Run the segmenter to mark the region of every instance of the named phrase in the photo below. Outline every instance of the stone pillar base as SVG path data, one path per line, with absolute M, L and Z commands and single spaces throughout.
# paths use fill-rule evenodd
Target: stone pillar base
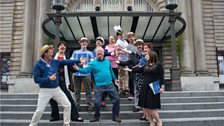
M 219 90 L 219 84 L 215 83 L 217 79 L 217 77 L 207 76 L 203 76 L 187 77 L 183 77 L 182 75 L 181 80 L 181 84 L 183 92 L 184 91 L 215 91 Z
M 9 93 L 37 93 L 39 91 L 39 87 L 38 84 L 35 84 L 33 78 L 25 78 L 19 77 L 21 78 L 15 78 L 14 83 L 15 84 L 9 85 L 8 90 Z
M 19 75 L 15 77 L 19 78 L 32 78 L 32 73 L 25 72 L 21 72 L 18 74 Z
M 171 67 L 170 72 L 171 70 L 171 90 L 174 91 L 181 91 L 182 90 L 181 85 L 180 76 L 180 72 L 179 68 L 175 67 Z

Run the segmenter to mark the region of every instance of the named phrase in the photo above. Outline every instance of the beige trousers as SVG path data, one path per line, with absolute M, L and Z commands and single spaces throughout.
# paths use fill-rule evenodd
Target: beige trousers
M 50 99 L 52 98 L 56 101 L 61 105 L 63 106 L 64 110 L 63 116 L 64 120 L 64 124 L 69 124 L 70 122 L 71 106 L 71 104 L 64 93 L 60 88 L 61 87 L 56 87 L 58 88 L 40 88 L 39 94 L 38 97 L 38 101 L 37 108 L 32 118 L 32 120 L 29 126 L 37 126 L 40 119 L 46 107 L 49 102 Z
M 120 83 L 119 86 L 119 90 L 128 90 L 128 71 L 123 70 L 123 67 L 121 66 L 119 66 L 118 70 L 119 68 L 118 77 Z

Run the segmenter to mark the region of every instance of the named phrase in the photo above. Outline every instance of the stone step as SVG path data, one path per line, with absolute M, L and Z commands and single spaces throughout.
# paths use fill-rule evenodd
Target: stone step
M 224 122 L 224 91 L 217 92 L 209 91 L 204 92 L 167 92 L 161 95 L 162 109 L 158 111 L 161 118 L 164 126 L 223 126 Z M 0 126 L 24 126 L 29 124 L 32 116 L 36 108 L 38 95 L 33 93 L 27 94 L 22 94 L 20 93 L 16 94 L 0 93 Z M 134 100 L 130 101 L 126 98 L 130 95 L 120 95 L 120 107 L 120 117 L 123 121 L 121 123 L 117 123 L 112 121 L 112 105 L 108 98 L 106 99 L 107 105 L 106 107 L 101 109 L 101 118 L 100 122 L 90 123 L 89 121 L 93 116 L 94 112 L 89 113 L 87 110 L 85 94 L 83 93 L 82 95 L 80 116 L 86 120 L 83 123 L 71 122 L 71 126 L 73 125 L 84 126 L 124 126 L 148 126 L 148 122 L 139 120 L 142 114 L 142 111 L 136 113 L 132 112 L 133 106 L 133 101 Z M 44 113 L 38 126 L 58 126 L 63 125 L 63 121 L 49 122 L 48 120 L 50 117 L 50 106 L 48 105 Z M 60 116 L 62 116 L 63 109 L 59 105 L 60 112 Z
M 160 110 L 159 112 L 160 118 L 166 119 L 167 118 L 189 118 L 208 117 L 224 117 L 224 109 L 214 109 L 206 110 L 208 109 L 205 109 L 201 110 L 170 110 L 168 111 L 164 110 Z M 1 112 L 1 116 L 0 119 L 31 119 L 32 116 L 34 112 L 32 111 L 22 112 L 8 111 L 6 112 Z M 142 115 L 143 111 L 135 113 L 130 111 L 121 111 L 120 114 L 120 118 L 123 119 L 139 119 Z M 94 112 L 91 113 L 87 112 L 80 112 L 79 114 L 83 119 L 88 120 L 94 116 Z M 101 119 L 111 119 L 112 117 L 112 112 L 110 111 L 102 111 L 101 114 Z M 41 119 L 44 120 L 50 119 L 50 116 L 51 112 L 44 112 L 44 113 Z M 61 110 L 60 114 L 61 118 L 63 114 Z
M 224 117 L 203 117 L 199 118 L 172 118 L 162 119 L 163 123 L 164 126 L 223 126 L 224 122 Z M 101 119 L 99 122 L 95 122 L 93 123 L 86 120 L 83 122 L 71 122 L 71 126 L 73 125 L 84 126 L 125 126 L 146 126 L 150 125 L 145 121 L 141 121 L 137 119 L 123 119 L 121 123 L 117 123 L 110 120 L 105 120 Z M 1 126 L 24 126 L 29 125 L 30 121 L 31 120 L 25 120 L 3 119 L 4 120 L 0 120 L 0 122 Z M 61 126 L 63 125 L 63 121 L 50 122 L 47 120 L 41 120 L 38 126 Z
M 187 91 L 183 91 L 181 92 L 166 92 L 161 95 L 163 97 L 189 97 L 206 96 L 224 96 L 224 91 L 196 91 L 194 92 L 190 91 L 192 92 Z M 23 98 L 30 99 L 37 99 L 38 95 L 39 94 L 33 93 L 1 93 L 0 96 L 1 99 L 25 99 Z M 128 95 L 120 95 L 121 98 L 124 98 L 130 96 Z M 81 95 L 84 99 L 85 96 L 85 93 L 81 93 L 83 94 Z
M 219 109 L 223 109 L 224 107 L 224 102 L 204 102 L 200 103 L 163 103 L 162 106 L 162 110 L 189 110 L 206 109 L 215 109 L 213 108 Z M 11 105 L 7 104 L 3 105 L 1 103 L 0 108 L 0 110 L 3 111 L 35 111 L 36 107 L 36 105 Z M 123 111 L 132 111 L 133 107 L 133 104 L 120 104 L 120 110 Z M 103 111 L 111 111 L 112 109 L 112 104 L 108 104 L 106 107 L 101 109 Z M 82 104 L 80 108 L 81 110 L 82 111 L 87 111 L 87 107 L 85 103 L 83 106 Z M 46 108 L 46 111 L 50 111 L 50 106 L 49 104 Z M 62 110 L 61 106 L 60 109 L 61 110 Z
M 161 100 L 162 104 L 165 103 L 184 103 L 201 102 L 224 102 L 224 96 L 198 96 L 196 97 L 162 97 Z M 3 104 L 10 104 L 23 105 L 21 104 L 26 105 L 36 105 L 37 103 L 37 99 L 0 99 L 0 103 Z M 123 104 L 132 104 L 135 102 L 132 100 L 128 100 L 128 98 L 120 98 L 120 103 Z M 82 98 L 81 100 L 81 104 L 85 104 L 86 102 L 86 98 Z M 111 104 L 109 97 L 108 99 L 107 97 L 106 102 L 107 104 Z

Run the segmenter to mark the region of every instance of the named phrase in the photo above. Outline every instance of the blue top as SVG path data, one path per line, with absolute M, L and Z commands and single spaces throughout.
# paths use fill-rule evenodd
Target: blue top
M 81 50 L 75 50 L 72 55 L 70 59 L 79 60 L 80 60 L 81 56 L 83 58 L 87 58 L 87 60 L 86 64 L 88 64 L 92 58 L 93 60 L 94 58 L 93 53 L 91 51 L 87 50 L 79 49 Z M 74 75 L 75 76 L 89 76 L 92 74 L 89 73 L 83 74 L 79 72 L 75 72 Z M 77 64 L 79 68 L 83 67 L 81 66 Z
M 97 59 L 96 59 L 91 62 L 90 62 L 86 68 L 80 68 L 79 67 L 78 72 L 85 73 L 87 73 L 92 72 L 95 80 L 95 85 L 98 86 L 113 84 L 112 80 L 117 80 L 116 76 L 115 76 L 111 66 L 110 63 L 111 62 L 107 59 L 104 59 L 101 61 Z
M 146 60 L 145 56 L 142 56 L 140 59 L 140 61 L 138 65 L 142 67 L 147 63 L 147 58 Z
M 44 61 L 45 60 L 41 58 L 35 63 L 34 67 L 33 72 L 34 70 L 34 79 L 35 83 L 39 84 L 39 87 L 42 88 L 55 88 L 59 86 L 58 83 L 58 77 L 59 79 L 58 72 L 58 67 L 61 65 L 73 65 L 75 63 L 79 63 L 79 60 L 53 60 L 55 59 L 50 60 L 49 64 L 48 64 Z M 56 80 L 53 81 L 49 79 L 50 76 L 56 73 Z

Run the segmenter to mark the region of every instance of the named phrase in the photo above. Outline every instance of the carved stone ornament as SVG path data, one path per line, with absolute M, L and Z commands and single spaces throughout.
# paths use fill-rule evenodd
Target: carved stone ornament
M 127 0 L 127 5 L 132 5 L 132 0 Z
M 101 3 L 101 1 L 99 0 L 95 0 L 95 5 L 100 5 Z

